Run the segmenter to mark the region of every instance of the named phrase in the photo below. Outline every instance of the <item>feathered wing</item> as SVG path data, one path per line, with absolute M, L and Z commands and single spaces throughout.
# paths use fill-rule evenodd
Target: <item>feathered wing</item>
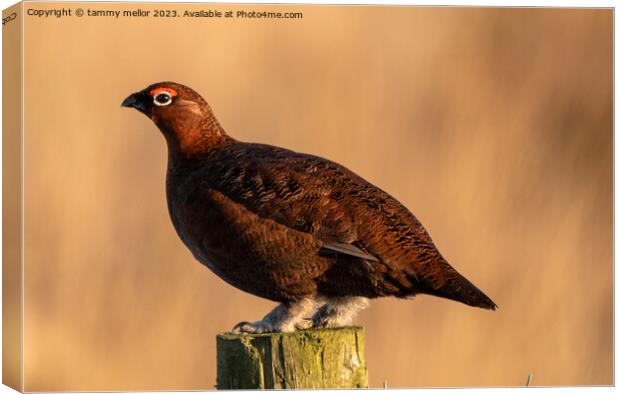
M 339 253 L 363 259 L 368 261 L 377 262 L 381 261 L 377 257 L 365 252 L 359 248 L 352 244 L 348 244 L 339 242 L 325 242 L 319 253 L 323 252 L 328 251 Z
M 356 258 L 369 264 L 375 275 L 379 272 L 384 283 L 376 283 L 382 290 L 398 296 L 426 293 L 459 301 L 474 306 L 495 310 L 495 305 L 489 298 L 455 270 L 441 255 L 424 228 L 411 212 L 391 196 L 339 164 L 317 157 L 266 145 L 237 143 L 220 152 L 210 162 L 216 164 L 206 169 L 205 175 L 211 185 L 228 197 L 261 217 L 268 218 L 295 230 L 311 234 L 324 244 L 319 253 L 334 253 Z

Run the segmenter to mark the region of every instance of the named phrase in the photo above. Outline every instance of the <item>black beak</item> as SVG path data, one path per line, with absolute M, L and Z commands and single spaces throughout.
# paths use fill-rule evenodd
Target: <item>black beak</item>
M 125 107 L 134 108 L 143 113 L 145 113 L 146 109 L 145 102 L 142 92 L 138 92 L 131 95 L 126 98 L 121 104 L 122 107 Z

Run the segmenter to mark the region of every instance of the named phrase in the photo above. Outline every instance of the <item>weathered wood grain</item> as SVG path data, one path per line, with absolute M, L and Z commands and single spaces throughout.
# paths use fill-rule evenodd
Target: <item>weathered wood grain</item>
M 299 331 L 292 333 L 244 334 L 224 333 L 217 336 L 217 389 L 281 389 L 364 388 L 368 387 L 367 369 L 364 353 L 364 330 L 360 327 L 343 327 L 341 328 Z

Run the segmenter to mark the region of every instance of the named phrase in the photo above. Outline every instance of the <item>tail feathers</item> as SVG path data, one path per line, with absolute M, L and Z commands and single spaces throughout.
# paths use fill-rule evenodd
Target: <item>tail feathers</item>
M 458 273 L 457 276 L 446 283 L 438 289 L 434 289 L 428 292 L 430 294 L 458 301 L 471 306 L 492 310 L 496 310 L 497 306 L 489 297 L 464 277 Z

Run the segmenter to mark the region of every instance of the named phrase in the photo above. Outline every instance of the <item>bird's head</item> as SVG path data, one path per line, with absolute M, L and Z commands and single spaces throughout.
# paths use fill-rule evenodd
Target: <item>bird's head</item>
M 224 131 L 219 124 L 207 102 L 197 93 L 189 87 L 173 82 L 160 82 L 151 85 L 141 91 L 131 94 L 122 102 L 121 106 L 134 108 L 149 117 L 158 127 L 164 135 L 168 143 L 169 149 L 178 150 L 186 154 L 199 153 L 206 145 L 226 135 Z

